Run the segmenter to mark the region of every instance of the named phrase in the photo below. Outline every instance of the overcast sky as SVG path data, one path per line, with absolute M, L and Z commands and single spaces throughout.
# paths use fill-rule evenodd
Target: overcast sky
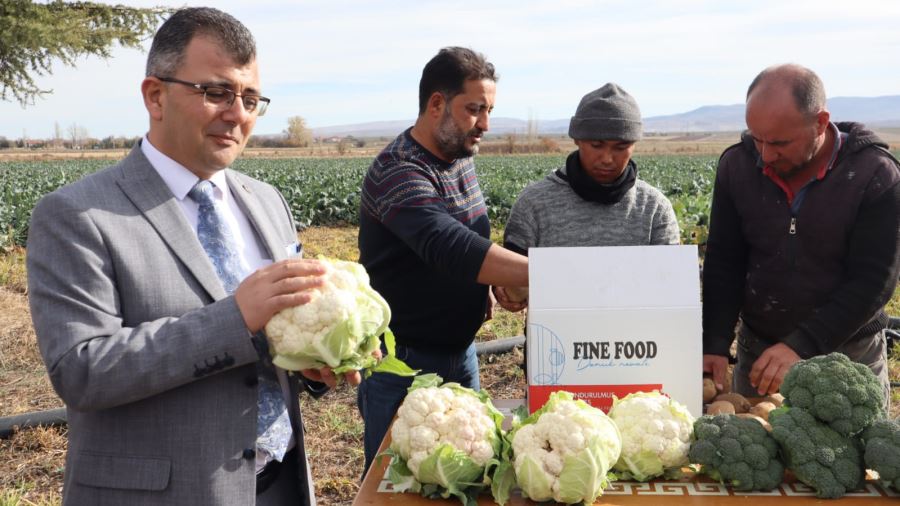
M 528 0 L 475 2 L 326 0 L 322 1 L 233 0 L 210 2 L 183 0 L 175 5 L 216 5 L 244 22 L 257 38 L 263 92 L 273 100 L 268 113 L 257 122 L 256 133 L 276 133 L 285 129 L 288 116 L 301 115 L 314 127 L 386 120 L 414 119 L 417 111 L 417 87 L 422 67 L 442 46 L 464 45 L 482 52 L 494 63 L 500 75 L 494 116 L 544 120 L 570 118 L 582 95 L 612 80 L 636 97 L 645 116 L 675 114 L 706 105 L 741 103 L 748 83 L 764 66 L 791 61 L 811 67 L 823 78 L 829 97 L 900 95 L 900 2 L 891 0 L 817 1 L 634 1 Z M 15 102 L 0 102 L 0 134 L 9 138 L 52 136 L 55 122 L 64 130 L 75 122 L 93 137 L 143 135 L 148 125 L 139 91 L 146 51 L 117 48 L 109 60 L 85 58 L 74 69 L 55 64 L 53 75 L 37 78 L 38 85 L 54 93 L 24 109 Z M 123 4 L 138 6 L 165 5 L 163 1 L 116 0 Z

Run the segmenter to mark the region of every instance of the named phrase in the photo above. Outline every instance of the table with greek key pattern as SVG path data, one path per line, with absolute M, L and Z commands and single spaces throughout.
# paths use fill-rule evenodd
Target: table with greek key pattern
M 790 472 L 786 473 L 785 480 L 777 489 L 767 492 L 738 492 L 729 487 L 686 469 L 683 478 L 676 480 L 656 480 L 646 483 L 622 481 L 612 482 L 594 504 L 598 506 L 638 505 L 653 506 L 659 505 L 672 506 L 684 505 L 705 506 L 738 504 L 747 505 L 760 505 L 775 504 L 788 506 L 817 504 L 843 506 L 857 506 L 900 505 L 900 493 L 882 486 L 870 476 L 863 489 L 851 492 L 839 500 L 817 499 L 813 489 L 794 479 Z M 369 470 L 353 503 L 354 506 L 387 506 L 391 505 L 414 506 L 431 506 L 460 504 L 456 499 L 427 499 L 418 494 L 395 492 L 387 476 L 389 458 L 383 458 L 380 462 L 376 461 Z M 506 415 L 523 400 L 493 400 L 496 407 Z M 516 490 L 507 504 L 511 506 L 535 505 L 533 501 L 523 498 Z M 488 492 L 479 496 L 478 506 L 496 505 Z M 386 450 L 390 443 L 389 431 L 379 451 Z

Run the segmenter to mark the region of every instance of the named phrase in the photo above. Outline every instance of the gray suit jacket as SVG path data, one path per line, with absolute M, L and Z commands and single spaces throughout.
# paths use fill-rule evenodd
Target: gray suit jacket
M 255 446 L 257 419 L 256 363 L 259 357 L 233 297 L 226 294 L 200 243 L 171 192 L 137 146 L 123 161 L 45 196 L 33 210 L 27 250 L 30 307 L 40 349 L 52 383 L 68 409 L 69 439 L 63 498 L 64 505 L 251 505 L 255 503 Z M 227 169 L 228 185 L 251 222 L 264 252 L 275 261 L 285 258 L 297 239 L 289 208 L 280 193 L 271 186 Z M 300 376 L 289 375 L 292 393 L 291 411 L 300 450 L 303 443 L 297 399 Z M 311 485 L 304 451 L 300 451 L 301 484 Z

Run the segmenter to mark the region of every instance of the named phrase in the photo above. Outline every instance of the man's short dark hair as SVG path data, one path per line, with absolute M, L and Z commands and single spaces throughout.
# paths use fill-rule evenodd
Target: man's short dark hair
M 175 12 L 159 29 L 155 35 L 148 56 L 146 68 L 146 76 L 172 77 L 176 72 L 183 61 L 186 48 L 195 36 L 202 35 L 211 37 L 218 41 L 238 66 L 244 66 L 255 60 L 256 56 L 255 40 L 249 30 L 239 21 L 230 15 L 214 8 L 199 7 L 181 9 Z
M 747 93 L 747 100 L 758 85 L 770 80 L 789 87 L 799 113 L 812 117 L 826 108 L 826 95 L 823 82 L 817 74 L 812 70 L 797 64 L 785 64 L 770 67 L 760 72 L 749 86 Z
M 495 73 L 494 65 L 486 60 L 484 55 L 467 48 L 457 47 L 447 47 L 440 50 L 438 54 L 427 63 L 423 71 L 419 86 L 419 116 L 425 112 L 429 98 L 436 92 L 440 92 L 447 101 L 463 92 L 466 81 L 488 79 L 495 82 L 500 78 Z

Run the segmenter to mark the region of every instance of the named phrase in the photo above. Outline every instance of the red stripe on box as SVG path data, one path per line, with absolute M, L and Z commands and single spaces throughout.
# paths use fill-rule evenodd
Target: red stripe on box
M 630 393 L 642 391 L 647 392 L 655 390 L 662 392 L 662 384 L 632 384 L 628 385 L 562 385 L 528 386 L 528 409 L 531 414 L 544 405 L 552 392 L 562 390 L 570 392 L 578 399 L 583 400 L 593 406 L 608 412 L 612 405 L 614 397 L 622 398 Z

